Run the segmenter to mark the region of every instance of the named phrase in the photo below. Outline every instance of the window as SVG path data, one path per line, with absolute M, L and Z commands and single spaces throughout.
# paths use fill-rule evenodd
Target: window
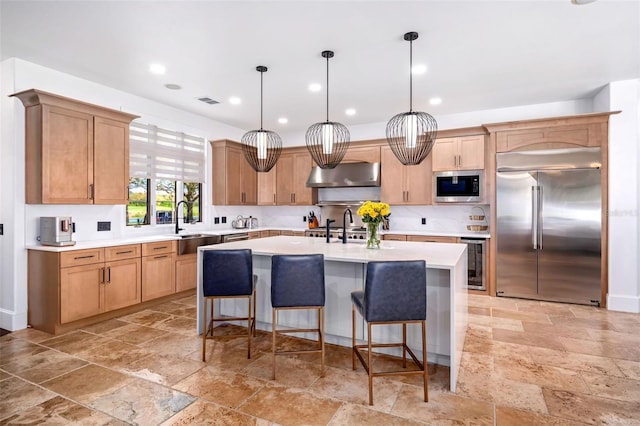
M 149 185 L 149 179 L 135 178 L 130 178 L 129 185 L 129 202 L 127 206 L 127 225 L 147 225 L 150 223 L 149 214 L 149 193 L 148 189 Z
M 205 142 L 204 138 L 164 129 L 151 125 L 133 122 L 130 128 L 130 168 L 129 203 L 127 207 L 127 225 L 137 226 L 142 225 L 175 223 L 174 212 L 177 201 L 185 200 L 189 207 L 182 210 L 186 222 L 202 222 L 201 200 L 202 186 L 205 173 Z

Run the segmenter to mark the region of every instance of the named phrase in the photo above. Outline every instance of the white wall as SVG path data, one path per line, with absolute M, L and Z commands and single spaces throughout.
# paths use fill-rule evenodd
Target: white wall
M 594 103 L 605 106 L 609 110 L 622 112 L 611 116 L 609 126 L 609 204 L 608 208 L 609 230 L 609 289 L 607 303 L 609 309 L 630 312 L 640 312 L 640 247 L 639 198 L 640 186 L 640 170 L 638 166 L 640 159 L 640 80 L 628 80 L 612 83 L 600 92 L 594 99 Z

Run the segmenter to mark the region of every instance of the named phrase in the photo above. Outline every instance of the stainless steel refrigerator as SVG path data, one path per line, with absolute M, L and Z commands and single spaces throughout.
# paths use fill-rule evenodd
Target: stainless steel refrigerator
M 601 220 L 602 216 L 601 193 L 601 148 L 570 149 L 500 153 L 496 155 L 497 178 L 496 183 L 497 257 L 496 261 L 497 295 L 584 304 L 599 305 L 601 301 Z

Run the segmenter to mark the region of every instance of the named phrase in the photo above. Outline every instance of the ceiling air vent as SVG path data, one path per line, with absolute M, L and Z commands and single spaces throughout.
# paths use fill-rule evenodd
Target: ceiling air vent
M 220 102 L 215 100 L 211 98 L 206 96 L 201 96 L 203 97 L 197 97 L 196 99 L 202 102 L 212 105 L 219 104 Z

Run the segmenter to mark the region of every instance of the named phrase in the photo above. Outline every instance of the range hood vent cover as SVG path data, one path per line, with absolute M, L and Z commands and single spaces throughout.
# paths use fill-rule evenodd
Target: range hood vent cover
M 307 187 L 327 188 L 348 187 L 376 187 L 380 186 L 380 163 L 372 163 L 360 162 L 358 163 L 340 163 L 335 168 L 329 169 L 323 169 L 317 166 L 312 169 L 306 184 Z

